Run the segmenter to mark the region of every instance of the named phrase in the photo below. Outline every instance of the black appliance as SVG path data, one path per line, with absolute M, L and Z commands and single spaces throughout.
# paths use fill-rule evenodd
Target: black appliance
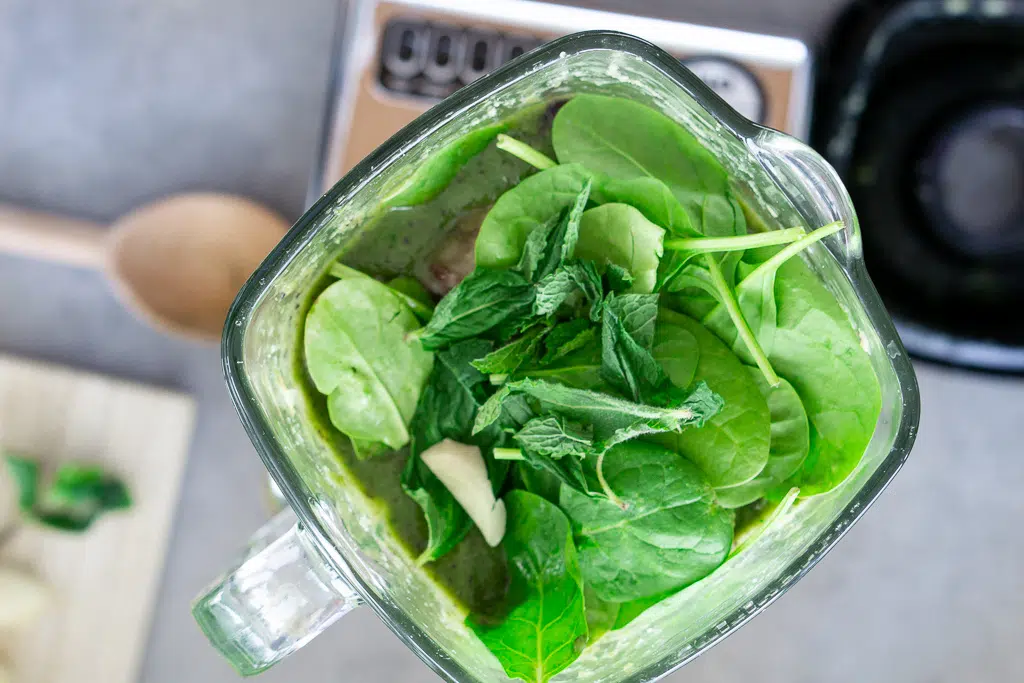
M 1024 0 L 915 0 L 899 2 L 861 1 L 848 8 L 835 26 L 820 64 L 812 141 L 841 174 L 858 210 L 868 270 L 896 320 L 908 350 L 917 356 L 981 369 L 1024 372 Z

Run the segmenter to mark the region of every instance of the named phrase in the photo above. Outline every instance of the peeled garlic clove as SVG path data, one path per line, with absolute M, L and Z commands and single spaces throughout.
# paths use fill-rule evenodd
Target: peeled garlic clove
M 487 472 L 486 465 L 478 447 L 446 439 L 421 453 L 421 457 L 424 463 L 450 492 L 480 530 L 486 542 L 492 547 L 496 547 L 504 536 L 506 524 L 506 509 L 503 501 L 496 500 Z
M 51 601 L 52 597 L 49 587 L 38 579 L 25 571 L 11 567 L 0 566 L 0 629 L 18 627 L 31 622 L 40 615 Z

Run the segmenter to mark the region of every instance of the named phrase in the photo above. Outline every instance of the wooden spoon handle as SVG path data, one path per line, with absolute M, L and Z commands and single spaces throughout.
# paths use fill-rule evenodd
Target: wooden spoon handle
M 74 266 L 101 269 L 105 261 L 107 231 L 103 226 L 87 221 L 32 211 L 9 205 L 0 205 L 0 251 Z

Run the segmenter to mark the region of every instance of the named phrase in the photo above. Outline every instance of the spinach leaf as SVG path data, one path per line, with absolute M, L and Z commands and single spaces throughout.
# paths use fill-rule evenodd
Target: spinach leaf
M 631 291 L 640 292 L 652 292 L 656 283 L 658 267 L 663 251 L 664 230 L 646 219 L 642 213 L 628 204 L 612 203 L 599 206 L 583 212 L 575 254 L 577 258 L 594 261 L 598 264 L 612 263 L 629 271 L 633 279 Z
M 557 505 L 562 479 L 556 475 L 545 469 L 540 469 L 525 461 L 516 464 L 517 477 L 522 489 L 539 496 Z
M 470 364 L 471 360 L 487 353 L 492 344 L 481 340 L 468 340 L 439 353 L 410 424 L 410 456 L 402 473 L 401 484 L 406 493 L 422 508 L 428 526 L 428 542 L 419 559 L 420 564 L 434 561 L 443 556 L 458 544 L 473 525 L 468 516 L 449 491 L 421 460 L 420 453 L 447 438 L 463 443 L 491 446 L 500 438 L 498 430 L 493 428 L 476 438 L 472 438 L 472 426 L 478 408 L 486 399 L 486 377 Z M 492 485 L 496 494 L 503 485 L 508 465 L 492 458 L 486 458 Z
M 611 630 L 620 630 L 633 621 L 649 608 L 659 603 L 678 592 L 677 590 L 673 590 L 667 592 L 644 598 L 620 603 L 616 618 Z
M 656 327 L 654 335 L 652 352 L 654 357 L 674 385 L 681 388 L 690 386 L 695 376 L 699 355 L 699 346 L 695 337 L 687 329 L 671 323 L 662 321 Z
M 731 513 L 716 505 L 712 488 L 697 468 L 671 451 L 650 443 L 632 442 L 614 446 L 604 457 L 604 475 L 609 486 L 624 503 L 625 508 L 583 495 L 565 486 L 560 492 L 560 505 L 572 522 L 585 581 L 600 599 L 617 602 L 635 600 L 684 587 L 708 575 L 724 561 L 731 547 L 733 530 Z
M 636 331 L 638 336 L 646 341 L 645 327 L 651 327 L 650 340 L 646 346 L 636 339 L 616 312 L 614 304 L 617 300 L 611 294 L 604 307 L 602 330 L 602 355 L 601 376 L 612 388 L 639 403 L 652 403 L 652 397 L 663 388 L 668 379 L 661 367 L 648 349 L 653 341 L 653 318 L 648 326 L 646 319 Z M 657 297 L 654 295 L 653 308 L 655 315 L 657 311 Z
M 581 459 L 594 450 L 593 429 L 589 426 L 576 423 L 554 416 L 548 416 L 535 418 L 526 423 L 514 437 L 522 448 L 550 458 L 557 459 L 569 456 Z
M 628 179 L 601 178 L 594 190 L 594 199 L 597 204 L 618 203 L 627 204 L 637 209 L 651 222 L 666 229 L 672 235 L 683 237 L 695 237 L 701 235 L 700 231 L 682 205 L 665 183 L 653 177 L 636 177 Z
M 581 572 L 568 521 L 556 506 L 540 497 L 524 491 L 511 491 L 504 498 L 508 516 L 508 524 L 503 542 L 508 560 L 510 579 L 509 595 L 512 608 L 503 622 L 496 626 L 486 625 L 471 616 L 466 623 L 497 658 L 508 676 L 533 683 L 543 683 L 574 662 L 587 642 L 587 632 Z
M 810 426 L 810 453 L 801 468 L 784 485 L 800 488 L 800 496 L 805 497 L 830 491 L 844 481 L 858 464 L 874 432 L 881 408 L 880 386 L 869 356 L 861 345 L 861 339 L 845 311 L 816 275 L 800 260 L 790 260 L 779 269 L 775 289 L 778 311 L 772 362 L 798 393 L 806 411 Z
M 809 432 L 807 416 L 800 398 L 790 384 L 782 378 L 775 387 L 770 386 L 757 369 L 746 367 L 768 404 L 771 422 L 769 456 L 764 468 L 754 479 L 743 484 L 716 490 L 719 503 L 726 507 L 735 508 L 746 505 L 760 498 L 778 486 L 800 468 L 809 453 Z
M 545 325 L 535 325 L 527 330 L 521 337 L 510 343 L 489 353 L 483 357 L 472 361 L 472 366 L 482 373 L 489 374 L 511 374 L 527 359 L 532 356 L 550 328 Z
M 555 167 L 532 175 L 504 193 L 495 203 L 482 222 L 475 246 L 476 266 L 484 268 L 510 268 L 517 265 L 529 235 L 566 209 L 572 207 L 592 175 L 582 166 L 577 164 L 562 164 Z
M 404 303 L 408 306 L 420 321 L 425 322 L 429 320 L 433 312 L 434 306 L 430 295 L 419 281 L 409 276 L 398 276 L 387 282 L 386 286 Z M 327 273 L 336 278 L 341 279 L 359 278 L 376 280 L 363 272 L 339 262 L 332 263 Z
M 132 501 L 128 488 L 121 480 L 97 466 L 72 463 L 60 464 L 48 486 L 41 486 L 40 466 L 35 460 L 11 454 L 5 454 L 5 460 L 18 488 L 18 503 L 21 514 L 26 518 L 55 529 L 72 532 L 84 532 L 105 512 L 131 508 Z
M 397 193 L 384 202 L 384 207 L 400 207 L 417 205 L 428 201 L 444 190 L 459 171 L 471 158 L 484 150 L 497 135 L 505 130 L 505 126 L 500 124 L 474 130 L 440 150 L 432 154 L 426 162 L 420 165 Z
M 412 311 L 420 321 L 424 323 L 429 322 L 434 310 L 434 303 L 430 294 L 418 280 L 409 276 L 402 275 L 389 280 L 386 284 Z
M 777 304 L 775 296 L 775 282 L 779 268 L 790 259 L 813 244 L 843 229 L 842 223 L 836 222 L 818 229 L 783 248 L 762 263 L 755 265 L 741 263 L 742 279 L 736 287 L 736 298 L 744 319 L 750 327 L 763 351 L 770 356 L 774 345 L 774 337 L 777 324 Z M 722 338 L 733 345 L 735 351 L 746 360 L 750 357 L 747 345 L 739 339 L 740 331 L 728 318 L 728 313 L 723 309 L 717 309 L 707 313 L 708 325 L 717 332 L 721 330 L 725 334 Z M 730 327 L 735 331 L 729 333 Z
M 581 94 L 574 97 L 561 108 L 554 119 L 552 130 L 552 143 L 559 163 L 578 163 L 595 173 L 613 180 L 630 180 L 636 178 L 653 178 L 664 183 L 684 208 L 694 213 L 705 194 L 727 194 L 728 174 L 715 157 L 702 146 L 694 136 L 678 123 L 650 107 L 627 99 L 587 94 Z
M 487 334 L 500 325 L 516 325 L 530 315 L 535 295 L 534 289 L 521 274 L 510 270 L 488 270 L 477 268 L 442 299 L 420 338 L 423 348 L 430 350 L 442 348 L 456 341 Z
M 385 285 L 369 278 L 349 278 L 333 283 L 322 292 L 313 304 L 305 320 L 304 347 L 307 370 L 317 390 L 327 396 L 328 415 L 335 427 L 359 444 L 372 444 L 378 442 L 397 450 L 409 441 L 408 423 L 414 413 L 420 392 L 433 363 L 433 356 L 408 335 L 420 325 L 409 308 Z
M 746 288 L 745 282 L 753 277 L 759 291 L 770 270 L 776 271 L 774 286 L 776 320 L 769 358 L 779 374 L 790 382 L 804 404 L 810 427 L 810 453 L 801 468 L 783 486 L 800 488 L 800 495 L 805 497 L 830 491 L 846 479 L 859 462 L 874 432 L 881 406 L 880 388 L 868 354 L 862 347 L 860 337 L 834 296 L 801 259 L 789 258 L 804 246 L 801 240 L 786 247 L 745 277 L 738 286 L 739 291 Z M 727 343 L 736 345 L 737 333 L 728 316 L 716 308 L 705 319 L 705 324 Z M 835 227 L 827 226 L 824 232 L 813 232 L 803 239 L 819 238 Z
M 659 325 L 670 325 L 682 328 L 695 338 L 699 351 L 695 380 L 705 382 L 725 401 L 722 410 L 701 427 L 677 435 L 673 434 L 657 437 L 657 442 L 675 450 L 701 469 L 714 487 L 719 488 L 745 483 L 758 475 L 764 467 L 769 455 L 770 421 L 768 407 L 757 385 L 736 356 L 717 338 L 699 323 L 685 316 L 663 309 L 659 315 Z
M 686 427 L 703 425 L 722 409 L 722 400 L 702 383 L 695 386 L 688 396 L 671 406 L 661 407 L 638 404 L 603 393 L 575 388 L 543 380 L 523 379 L 506 384 L 480 408 L 474 426 L 474 433 L 480 433 L 500 418 L 502 405 L 512 394 L 525 394 L 539 402 L 543 412 L 553 412 L 576 421 L 593 425 L 596 450 L 600 452 L 621 441 L 646 433 L 680 431 Z
M 593 643 L 603 635 L 614 629 L 620 610 L 620 604 L 601 600 L 589 585 L 584 583 L 584 594 L 585 612 L 589 635 L 588 643 Z

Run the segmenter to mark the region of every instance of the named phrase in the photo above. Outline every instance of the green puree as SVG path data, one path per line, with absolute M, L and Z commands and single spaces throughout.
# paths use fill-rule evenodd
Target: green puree
M 480 220 L 492 202 L 531 171 L 529 165 L 498 149 L 493 142 L 462 168 L 445 190 L 431 200 L 416 207 L 391 209 L 374 218 L 360 239 L 340 257 L 349 265 L 381 276 L 415 273 L 423 254 L 432 252 L 449 233 L 460 228 L 465 220 Z M 316 390 L 306 370 L 301 354 L 297 354 L 296 378 L 303 390 L 316 428 L 349 473 L 361 492 L 383 505 L 392 531 L 413 556 L 418 556 L 428 544 L 427 528 L 421 508 L 401 489 L 401 473 L 409 455 L 409 447 L 363 460 L 355 456 L 350 441 L 329 422 L 326 397 Z M 508 582 L 503 549 L 489 547 L 474 526 L 464 540 L 439 560 L 424 565 L 424 571 L 463 608 L 477 614 L 494 612 L 505 595 Z M 552 115 L 545 104 L 525 111 L 507 123 L 507 132 L 551 154 L 549 132 Z M 304 321 L 310 305 L 333 280 L 327 276 L 311 291 L 299 321 Z M 303 349 L 303 328 L 300 322 L 296 348 Z

